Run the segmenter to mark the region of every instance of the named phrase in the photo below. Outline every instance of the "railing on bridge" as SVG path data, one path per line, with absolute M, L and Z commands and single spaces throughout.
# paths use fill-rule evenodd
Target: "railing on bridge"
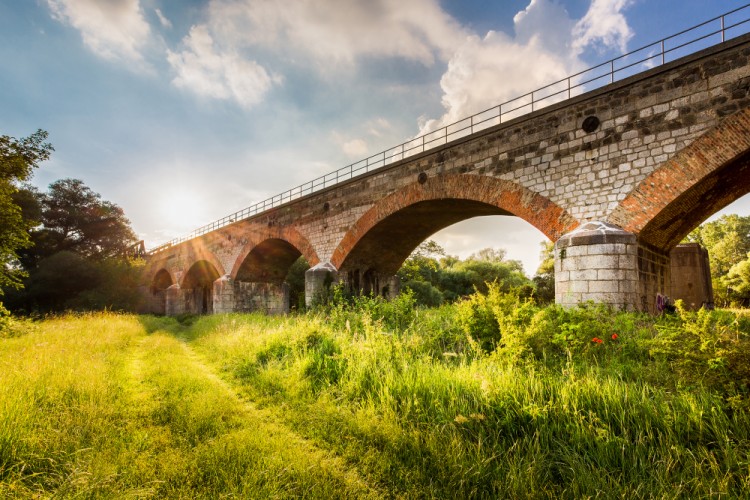
M 677 33 L 537 89 L 488 109 L 415 138 L 271 197 L 196 229 L 186 236 L 174 239 L 149 251 L 152 255 L 178 244 L 316 192 L 414 155 L 561 101 L 607 85 L 676 59 L 747 33 L 750 20 L 750 3 Z

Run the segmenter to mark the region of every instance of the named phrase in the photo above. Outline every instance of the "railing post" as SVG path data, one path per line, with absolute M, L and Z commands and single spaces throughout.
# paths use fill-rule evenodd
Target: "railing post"
M 424 135 L 422 135 L 422 152 L 426 151 L 425 150 L 425 140 L 426 136 Z
M 661 64 L 664 65 L 665 63 L 665 43 L 663 39 L 662 39 L 660 43 L 661 51 Z
M 571 97 L 571 79 L 569 76 L 567 79 L 567 89 L 568 99 L 572 98 Z
M 725 24 L 724 15 L 722 15 L 721 18 L 721 42 L 723 43 L 725 40 Z
M 614 81 L 614 60 L 611 60 L 610 63 L 610 83 L 613 83 Z
M 473 121 L 474 116 L 473 114 L 470 118 L 470 133 L 473 134 L 474 132 L 473 126 L 474 128 Z

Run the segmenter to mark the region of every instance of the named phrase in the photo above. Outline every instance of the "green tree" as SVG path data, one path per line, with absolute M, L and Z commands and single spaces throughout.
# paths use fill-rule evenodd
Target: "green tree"
M 39 311 L 43 312 L 67 309 L 132 309 L 138 301 L 134 291 L 138 264 L 128 258 L 127 251 L 137 240 L 121 208 L 103 199 L 77 179 L 64 179 L 52 183 L 45 194 L 28 187 L 16 193 L 19 204 L 23 206 L 28 221 L 37 216 L 38 220 L 29 231 L 34 245 L 19 252 L 19 260 L 28 274 L 25 284 L 27 290 L 8 293 L 8 307 L 19 312 Z
M 539 303 L 552 303 L 555 299 L 554 255 L 554 243 L 550 241 L 545 241 L 541 243 L 542 248 L 540 256 L 541 262 L 532 280 L 536 288 L 535 297 Z
M 748 253 L 746 259 L 734 265 L 729 271 L 726 277 L 726 283 L 732 289 L 729 299 L 739 300 L 742 305 L 747 306 L 750 298 L 750 253 Z
M 729 272 L 734 266 L 745 260 L 750 249 L 750 216 L 741 216 L 733 214 L 721 216 L 718 220 L 703 224 L 690 233 L 685 240 L 689 242 L 697 242 L 707 249 L 709 254 L 712 282 L 716 304 L 728 304 L 727 289 L 730 285 L 728 279 Z
M 62 251 L 69 251 L 85 257 L 99 260 L 124 255 L 137 240 L 122 209 L 113 203 L 103 200 L 79 179 L 63 179 L 51 183 L 47 193 L 26 193 L 28 210 L 35 210 L 31 198 L 36 197 L 41 217 L 39 221 L 42 225 L 30 231 L 34 246 L 23 254 L 22 261 L 27 268 L 35 266 L 39 260 Z
M 0 136 L 0 295 L 10 288 L 18 288 L 24 275 L 23 270 L 18 264 L 19 250 L 28 247 L 31 243 L 28 232 L 32 224 L 23 217 L 23 212 L 15 199 L 20 183 L 28 180 L 39 163 L 48 159 L 54 148 L 46 140 L 48 136 L 47 132 L 39 130 L 28 137 L 20 139 L 4 135 Z

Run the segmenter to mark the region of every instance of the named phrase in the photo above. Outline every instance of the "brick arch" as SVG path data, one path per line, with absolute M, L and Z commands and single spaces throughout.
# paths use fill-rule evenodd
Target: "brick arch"
M 182 277 L 180 277 L 179 284 L 181 288 L 184 288 L 185 281 L 191 268 L 197 263 L 202 261 L 206 262 L 212 266 L 218 274 L 218 276 L 223 276 L 226 272 L 220 260 L 211 252 L 207 250 L 202 246 L 193 246 L 188 253 L 189 257 L 186 259 L 188 263 L 183 269 Z
M 663 164 L 642 181 L 614 210 L 607 221 L 638 235 L 640 240 L 664 251 L 671 250 L 693 229 L 710 216 L 750 191 L 750 109 L 743 109 L 726 118 L 718 125 L 704 134 Z
M 380 200 L 363 215 L 346 234 L 332 255 L 331 263 L 339 269 L 350 257 L 353 251 L 369 235 L 373 234 L 388 219 L 398 214 L 408 217 L 413 226 L 419 217 L 423 217 L 428 226 L 405 236 L 413 247 L 404 255 L 404 248 L 390 257 L 392 268 L 399 259 L 398 266 L 415 246 L 438 230 L 462 220 L 481 215 L 515 215 L 527 221 L 553 241 L 578 226 L 579 222 L 563 208 L 541 195 L 510 181 L 490 177 L 467 174 L 439 175 L 430 177 L 422 184 L 415 182 Z M 386 252 L 390 242 L 384 241 L 377 244 Z M 390 268 L 386 272 L 396 271 Z
M 279 240 L 291 246 L 303 256 L 311 266 L 316 266 L 320 261 L 315 250 L 306 238 L 298 231 L 291 227 L 280 228 L 270 227 L 252 232 L 251 238 L 241 249 L 238 256 L 233 265 L 230 275 L 233 279 L 236 278 L 249 255 L 261 245 L 272 240 Z
M 163 290 L 167 288 L 176 282 L 171 272 L 165 267 L 161 267 L 152 275 L 150 283 L 150 288 L 154 291 L 158 291 Z

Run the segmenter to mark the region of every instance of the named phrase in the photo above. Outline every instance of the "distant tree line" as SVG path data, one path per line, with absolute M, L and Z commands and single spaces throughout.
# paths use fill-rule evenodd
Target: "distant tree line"
M 506 250 L 487 248 L 483 249 L 464 260 L 448 255 L 442 247 L 432 240 L 428 240 L 420 245 L 409 257 L 398 272 L 403 288 L 412 290 L 418 303 L 427 306 L 435 306 L 469 296 L 476 291 L 487 293 L 489 283 L 496 283 L 502 292 L 514 291 L 522 297 L 534 297 L 541 303 L 554 302 L 554 265 L 551 244 L 543 243 L 542 257 L 543 261 L 535 277 L 531 280 L 525 275 L 520 261 L 506 259 Z

